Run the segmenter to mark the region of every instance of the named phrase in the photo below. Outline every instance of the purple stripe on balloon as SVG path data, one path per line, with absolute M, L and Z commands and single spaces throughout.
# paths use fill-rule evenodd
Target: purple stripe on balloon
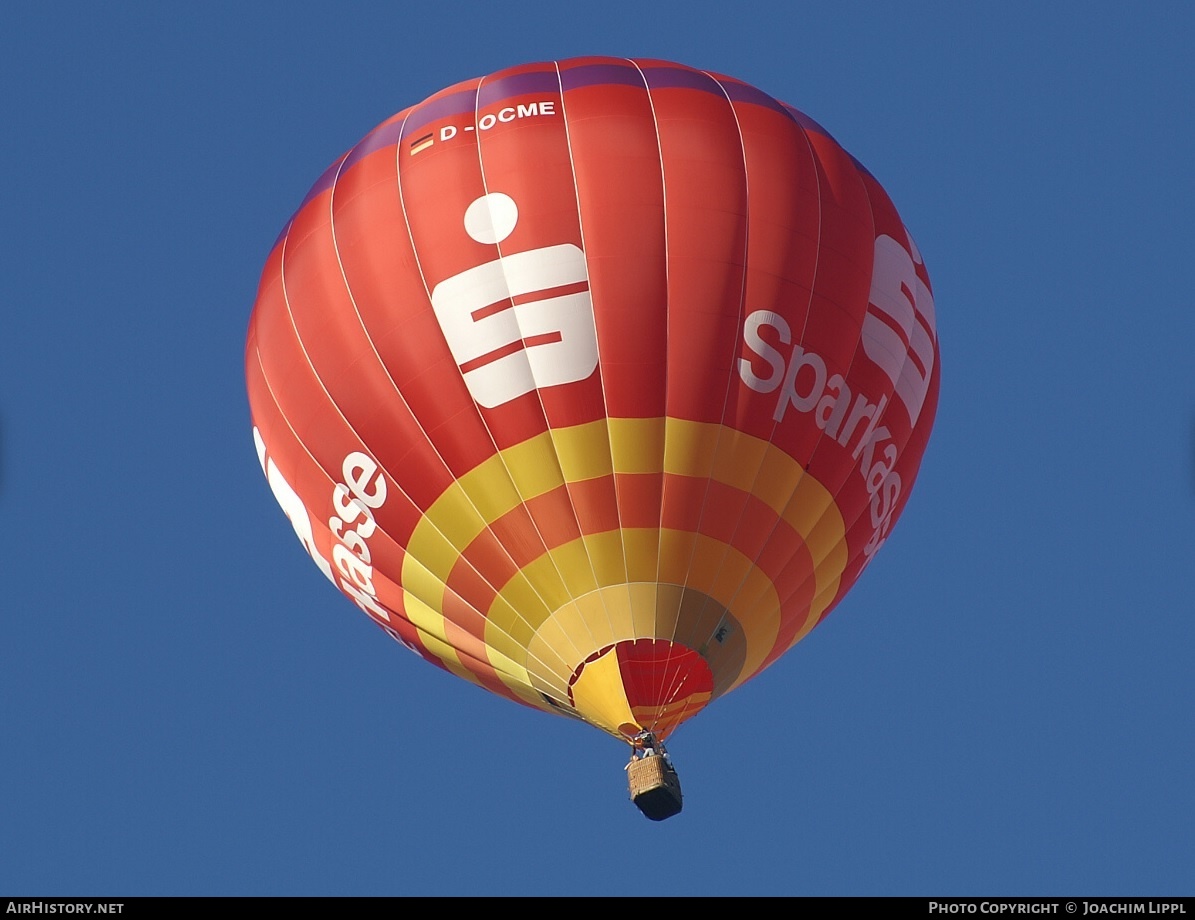
M 857 169 L 864 173 L 879 184 L 874 175 L 869 171 L 865 165 L 848 152 L 847 155 L 855 165 Z
M 842 147 L 830 133 L 814 119 L 787 103 L 781 103 L 785 112 L 804 130 L 819 134 L 836 144 L 850 159 L 857 169 L 874 179 L 874 175 L 857 159 Z
M 778 101 L 769 95 L 751 85 L 737 81 L 727 80 L 720 80 L 719 83 L 732 101 L 749 103 L 768 108 L 781 114 L 787 114 L 786 108 Z
M 344 160 L 343 170 L 347 170 L 370 154 L 394 145 L 411 136 L 421 134 L 428 124 L 446 117 L 473 114 L 476 104 L 476 91 L 466 90 L 413 106 L 406 119 L 395 119 L 376 128 L 350 150 Z M 309 191 L 296 213 L 312 199 L 330 187 L 336 176 L 339 161 L 326 171 Z
M 330 187 L 339 171 L 342 163 L 347 155 L 343 154 L 325 170 L 309 191 L 300 206 L 296 211 L 296 213 L 301 210 L 309 201 L 317 196 L 324 190 Z
M 799 110 L 783 102 L 783 109 L 805 130 L 817 133 L 833 141 L 833 136 L 816 121 Z
M 286 237 L 298 211 L 288 219 L 288 220 L 274 242 L 271 248 L 271 253 L 275 250 Z
M 559 94 L 559 84 L 556 71 L 552 69 L 547 71 L 533 71 L 499 78 L 489 82 L 483 82 L 478 95 L 478 107 L 482 108 L 511 97 L 532 94 Z
M 481 83 L 480 89 L 467 89 L 436 98 L 412 107 L 406 119 L 395 119 L 374 129 L 345 155 L 328 167 L 309 191 L 296 211 L 296 215 L 313 199 L 331 187 L 338 173 L 348 169 L 370 154 L 423 134 L 429 124 L 448 117 L 473 116 L 479 108 L 488 107 L 511 97 L 533 94 L 546 94 L 592 86 L 611 85 L 648 86 L 652 89 L 685 88 L 729 97 L 733 101 L 758 105 L 791 116 L 804 130 L 813 131 L 833 141 L 833 136 L 812 118 L 748 84 L 727 79 L 724 83 L 701 71 L 655 63 L 642 65 L 642 70 L 629 60 L 625 65 L 609 63 L 564 67 L 558 73 L 552 70 L 518 73 Z M 294 218 L 292 214 L 275 243 L 275 247 L 284 238 Z
M 595 85 L 627 85 L 644 88 L 644 80 L 639 70 L 631 64 L 624 65 L 610 64 L 592 64 L 561 70 L 561 83 L 564 90 L 570 90 Z
M 467 114 L 472 116 L 476 108 L 477 93 L 476 89 L 469 89 L 416 105 L 412 108 L 403 128 L 400 140 L 422 131 L 429 123 L 446 117 Z
M 348 154 L 344 168 L 346 170 L 371 153 L 397 143 L 403 123 L 400 119 L 385 124 L 377 128 L 360 141 Z
M 712 77 L 702 72 L 677 67 L 659 66 L 644 66 L 643 71 L 650 89 L 671 88 L 688 88 L 722 95 L 717 83 Z
M 343 154 L 327 168 L 308 192 L 303 200 L 284 226 L 274 243 L 272 249 L 277 247 L 287 234 L 294 219 L 312 199 L 316 197 L 323 191 L 330 188 L 346 155 Z

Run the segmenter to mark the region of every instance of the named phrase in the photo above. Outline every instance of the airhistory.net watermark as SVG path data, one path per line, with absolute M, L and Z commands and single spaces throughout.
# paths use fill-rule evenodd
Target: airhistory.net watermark
M 118 903 L 72 900 L 8 900 L 5 910 L 5 914 L 121 914 L 124 906 L 123 902 Z

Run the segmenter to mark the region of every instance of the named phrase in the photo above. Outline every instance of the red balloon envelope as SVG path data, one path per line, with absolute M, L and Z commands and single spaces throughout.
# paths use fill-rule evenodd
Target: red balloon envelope
M 432 663 L 507 698 L 586 721 L 621 738 L 651 729 L 659 738 L 772 663 L 833 609 L 889 534 L 909 495 L 936 412 L 939 360 L 930 283 L 918 251 L 881 186 L 813 120 L 741 81 L 661 61 L 585 58 L 517 67 L 448 88 L 382 123 L 326 171 L 289 222 L 267 260 L 248 336 L 246 365 L 256 445 L 269 484 L 311 557 L 328 578 L 394 638 Z

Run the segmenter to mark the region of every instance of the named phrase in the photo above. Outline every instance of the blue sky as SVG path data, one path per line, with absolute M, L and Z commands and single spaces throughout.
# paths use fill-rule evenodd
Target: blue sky
M 72 3 L 10 9 L 0 36 L 3 292 L 0 381 L 0 572 L 0 894 L 648 894 L 1170 895 L 1195 893 L 1194 789 L 1195 385 L 1192 298 L 1195 14 L 1184 4 L 629 4 L 441 4 L 126 6 L 115 12 Z M 242 374 L 244 336 L 260 270 L 276 234 L 324 167 L 383 118 L 451 83 L 515 64 L 585 54 L 661 57 L 743 78 L 815 117 L 883 183 L 918 242 L 933 279 L 944 370 L 938 420 L 915 491 L 895 534 L 836 613 L 780 663 L 685 726 L 669 744 L 685 782 L 685 813 L 656 826 L 625 800 L 622 746 L 595 731 L 502 702 L 405 654 L 327 584 L 294 539 L 256 464 Z

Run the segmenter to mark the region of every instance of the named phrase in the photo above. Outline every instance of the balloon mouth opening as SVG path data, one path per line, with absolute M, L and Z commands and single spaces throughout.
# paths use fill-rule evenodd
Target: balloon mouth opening
M 681 723 L 703 709 L 711 699 L 714 687 L 713 673 L 704 658 L 695 650 L 670 640 L 654 638 L 638 638 L 607 644 L 591 654 L 576 667 L 568 683 L 569 701 L 578 712 L 603 724 L 629 740 L 644 730 L 651 730 L 662 740 Z

